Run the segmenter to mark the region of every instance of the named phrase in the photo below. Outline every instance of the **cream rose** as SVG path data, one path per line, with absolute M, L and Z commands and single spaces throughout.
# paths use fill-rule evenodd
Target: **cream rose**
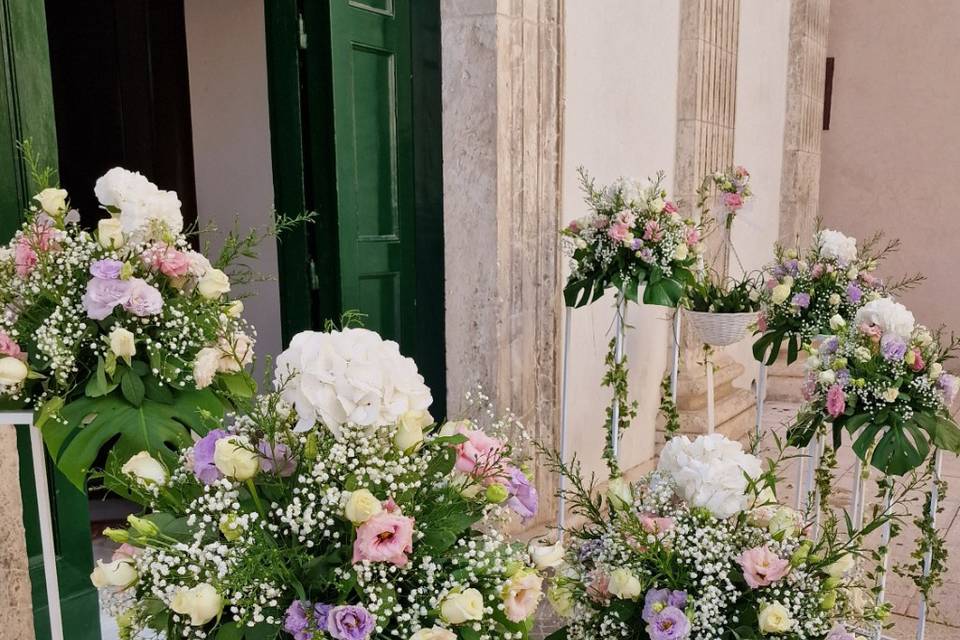
M 400 418 L 394 438 L 394 442 L 397 448 L 402 451 L 408 451 L 418 446 L 424 440 L 423 428 L 433 423 L 433 418 L 426 410 L 414 410 L 405 412 Z
M 219 615 L 223 605 L 222 598 L 213 586 L 207 583 L 201 583 L 192 588 L 181 588 L 175 593 L 170 605 L 171 609 L 178 614 L 189 616 L 191 626 L 203 626 Z
M 674 253 L 674 259 L 681 261 L 686 260 L 689 254 L 689 247 L 685 242 L 681 242 L 677 247 Z
M 774 304 L 780 304 L 786 301 L 790 295 L 792 287 L 784 283 L 783 284 L 779 284 L 774 287 L 771 293 L 771 299 Z
M 610 593 L 615 596 L 622 599 L 634 599 L 640 596 L 642 590 L 642 586 L 636 575 L 626 569 L 616 569 L 610 574 L 609 589 Z
M 476 588 L 469 588 L 464 591 L 448 595 L 441 603 L 441 617 L 450 624 L 460 624 L 470 621 L 477 621 L 483 619 L 484 606 L 482 594 Z
M 344 506 L 344 514 L 346 518 L 356 525 L 362 524 L 382 511 L 382 506 L 380 501 L 367 489 L 359 489 L 351 493 Z
M 15 386 L 20 384 L 27 378 L 29 371 L 25 363 L 19 359 L 10 356 L 0 358 L 0 385 L 9 386 Z
M 66 190 L 55 188 L 46 188 L 32 198 L 40 204 L 42 210 L 51 216 L 56 216 L 66 209 L 66 199 L 68 194 Z
M 121 468 L 121 471 L 126 474 L 135 478 L 143 483 L 154 483 L 162 486 L 167 482 L 168 476 L 166 468 L 146 451 L 142 451 L 131 457 Z
M 609 503 L 612 508 L 616 510 L 622 510 L 633 504 L 633 496 L 632 489 L 629 483 L 619 477 L 609 480 L 606 494 Z
M 824 569 L 830 577 L 841 579 L 847 575 L 856 566 L 856 558 L 851 554 L 845 554 Z
M 543 570 L 557 567 L 563 564 L 565 550 L 561 540 L 551 545 L 531 544 L 529 548 L 529 552 L 534 565 L 539 569 Z
M 138 578 L 138 574 L 129 558 L 120 558 L 106 564 L 103 560 L 98 560 L 94 569 L 90 575 L 90 579 L 93 585 L 98 588 L 117 587 L 124 589 L 134 584 Z
M 214 464 L 220 472 L 229 477 L 239 481 L 245 481 L 255 476 L 260 466 L 260 457 L 254 450 L 247 436 L 229 436 L 216 441 L 214 456 Z
M 242 332 L 238 332 L 229 339 L 221 338 L 217 347 L 220 353 L 220 357 L 217 371 L 231 373 L 240 372 L 243 368 L 252 363 L 254 358 L 253 341 L 249 336 Z
M 199 280 L 197 285 L 197 289 L 202 296 L 207 299 L 216 299 L 230 291 L 230 284 L 229 279 L 223 271 L 215 268 L 212 268 L 207 270 Z
M 116 327 L 111 332 L 108 337 L 110 348 L 113 353 L 118 357 L 126 358 L 128 362 L 136 353 L 135 337 L 132 332 L 122 327 Z
M 896 388 L 890 387 L 883 392 L 882 396 L 885 401 L 889 403 L 895 402 L 899 396 L 900 391 Z
M 101 246 L 108 249 L 112 248 L 116 249 L 122 247 L 124 243 L 124 239 L 120 220 L 115 218 L 103 218 L 98 223 L 98 241 Z
M 229 317 L 237 318 L 241 316 L 244 310 L 244 304 L 241 300 L 237 300 L 230 303 L 226 308 L 225 312 Z
M 195 359 L 193 369 L 193 373 L 196 389 L 203 389 L 210 385 L 219 369 L 220 363 L 221 353 L 218 348 L 206 347 L 199 351 Z
M 758 619 L 760 631 L 764 634 L 773 633 L 784 633 L 792 629 L 795 623 L 790 616 L 789 612 L 783 605 L 778 602 L 774 602 L 765 606 L 759 613 Z
M 840 314 L 835 314 L 830 318 L 829 323 L 830 328 L 834 331 L 837 331 L 845 327 L 846 327 L 846 322 Z
M 457 640 L 456 634 L 446 629 L 438 627 L 432 627 L 428 629 L 420 629 L 411 636 L 409 640 Z

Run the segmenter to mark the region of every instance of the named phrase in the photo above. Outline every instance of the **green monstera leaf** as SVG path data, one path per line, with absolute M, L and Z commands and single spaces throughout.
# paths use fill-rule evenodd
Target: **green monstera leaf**
M 204 411 L 221 418 L 226 407 L 212 390 L 183 390 L 162 398 L 150 393 L 143 395 L 129 389 L 124 393 L 118 389 L 107 395 L 96 397 L 82 397 L 65 405 L 57 419 L 48 421 L 42 431 L 47 448 L 58 467 L 73 484 L 83 491 L 87 476 L 101 450 L 108 448 L 119 460 L 125 460 L 143 450 L 170 466 L 175 462 L 178 450 L 192 444 L 191 431 L 201 435 L 208 431 L 202 416 Z M 137 403 L 131 402 L 130 395 Z

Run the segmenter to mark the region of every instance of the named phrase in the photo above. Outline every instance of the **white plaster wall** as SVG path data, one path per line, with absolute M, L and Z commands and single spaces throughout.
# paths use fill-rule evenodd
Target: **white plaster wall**
M 212 222 L 223 232 L 236 224 L 242 230 L 269 224 L 274 199 L 269 130 L 264 14 L 262 0 L 188 0 L 185 4 L 185 13 L 195 172 L 200 227 Z M 258 359 L 279 353 L 281 346 L 277 254 L 276 242 L 269 238 L 261 246 L 255 269 L 271 280 L 251 285 L 246 292 L 252 295 L 245 302 L 245 317 L 256 327 L 258 335 L 257 351 Z M 213 237 L 214 250 L 219 250 L 218 238 Z
M 778 236 L 786 95 L 786 74 L 788 61 L 790 0 L 741 0 L 737 78 L 734 161 L 750 170 L 752 188 L 755 194 L 751 208 L 738 216 L 733 231 L 733 243 L 746 271 L 756 271 L 771 261 Z M 727 352 L 746 368 L 735 384 L 747 387 L 756 378 L 757 366 L 751 352 L 752 338 L 727 348 Z M 736 259 L 731 259 L 733 275 L 739 275 Z
M 582 164 L 602 184 L 622 175 L 637 177 L 653 176 L 659 168 L 667 172 L 670 189 L 675 155 L 679 28 L 679 3 L 674 0 L 606 0 L 600 12 L 594 2 L 574 0 L 565 3 L 565 63 L 563 128 L 562 218 L 565 223 L 586 213 L 575 170 Z M 578 453 L 586 470 L 604 473 L 602 460 L 604 412 L 611 396 L 599 387 L 608 340 L 612 337 L 613 295 L 573 312 L 569 389 L 569 451 Z M 641 402 L 638 418 L 622 440 L 621 466 L 626 469 L 649 460 L 654 454 L 655 421 L 659 403 L 659 384 L 667 366 L 670 312 L 658 307 L 629 306 L 626 354 L 631 368 L 630 397 Z M 564 281 L 569 267 L 564 264 Z

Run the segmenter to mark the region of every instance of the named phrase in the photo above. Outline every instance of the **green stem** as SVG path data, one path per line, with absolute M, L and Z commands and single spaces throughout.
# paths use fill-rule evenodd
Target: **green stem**
M 258 512 L 261 518 L 265 518 L 266 514 L 252 478 L 246 479 L 246 485 L 252 497 Z

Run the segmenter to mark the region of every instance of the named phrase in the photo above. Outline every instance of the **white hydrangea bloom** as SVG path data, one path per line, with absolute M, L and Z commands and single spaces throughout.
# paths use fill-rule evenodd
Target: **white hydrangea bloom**
M 181 204 L 176 192 L 161 190 L 142 175 L 116 166 L 96 181 L 94 190 L 99 202 L 114 213 L 119 211 L 119 218 L 124 235 L 129 241 L 138 242 L 160 235 L 158 231 L 164 231 L 174 236 L 180 234 L 183 228 Z
M 293 405 L 299 417 L 297 431 L 310 430 L 318 420 L 322 422 L 338 439 L 345 424 L 369 427 L 396 424 L 405 412 L 426 410 L 432 402 L 431 394 L 413 360 L 402 355 L 396 342 L 382 339 L 377 333 L 364 329 L 350 328 L 342 331 L 322 332 L 305 331 L 295 335 L 288 348 L 277 357 L 275 372 L 275 385 L 282 390 L 283 399 Z
M 842 264 L 848 264 L 856 260 L 858 255 L 856 243 L 856 239 L 835 230 L 825 229 L 819 233 L 818 240 L 821 257 L 835 260 Z
M 668 475 L 674 483 L 678 494 L 692 507 L 705 508 L 718 518 L 726 519 L 746 509 L 750 501 L 745 474 L 755 479 L 762 473 L 761 462 L 757 457 L 744 452 L 740 443 L 728 439 L 719 433 L 698 437 L 694 442 L 685 436 L 675 437 L 668 442 L 662 451 L 658 465 L 658 470 Z
M 906 340 L 910 339 L 915 327 L 915 317 L 905 306 L 888 297 L 882 297 L 867 303 L 856 312 L 855 322 L 858 326 L 865 323 L 879 326 L 884 334 L 892 333 Z

